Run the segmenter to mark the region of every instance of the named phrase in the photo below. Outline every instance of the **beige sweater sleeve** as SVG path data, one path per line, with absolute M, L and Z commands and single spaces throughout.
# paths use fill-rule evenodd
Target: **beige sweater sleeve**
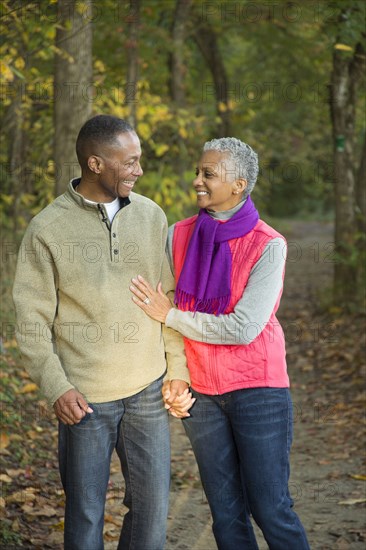
M 167 374 L 166 379 L 172 380 L 177 379 L 183 380 L 190 384 L 190 379 L 184 348 L 184 343 L 182 335 L 173 329 L 163 325 L 163 336 L 165 344 L 165 348 L 167 364 Z M 166 258 L 163 264 L 162 283 L 163 289 L 168 295 L 171 300 L 173 300 L 175 284 L 174 278 L 168 263 L 168 259 Z
M 13 289 L 13 299 L 15 307 L 17 320 L 16 335 L 24 366 L 32 378 L 36 382 L 51 405 L 64 393 L 74 387 L 67 378 L 54 348 L 53 337 L 53 326 L 57 308 L 57 286 L 56 275 L 51 257 L 51 252 L 42 241 L 32 223 L 26 232 L 19 251 L 15 279 Z

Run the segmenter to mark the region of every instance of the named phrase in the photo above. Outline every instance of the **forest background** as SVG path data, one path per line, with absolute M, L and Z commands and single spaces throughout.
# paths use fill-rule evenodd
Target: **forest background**
M 289 260 L 293 263 L 305 256 L 301 239 L 308 223 L 321 222 L 317 229 L 324 227 L 324 238 L 306 243 L 313 263 L 331 268 L 331 278 L 322 286 L 306 314 L 309 327 L 316 311 L 324 330 L 335 326 L 343 336 L 326 350 L 318 338 L 318 353 L 325 353 L 324 370 L 336 369 L 335 381 L 347 380 L 359 419 L 363 354 L 361 346 L 365 312 L 366 135 L 365 78 L 366 57 L 365 4 L 362 0 L 257 1 L 149 0 L 116 1 L 112 0 L 2 0 L 0 18 L 0 113 L 2 124 L 0 160 L 1 274 L 2 430 L 1 442 L 8 465 L 15 460 L 25 471 L 23 482 L 27 483 L 27 464 L 33 463 L 22 446 L 24 433 L 42 436 L 40 424 L 30 427 L 14 405 L 28 399 L 34 408 L 41 397 L 20 367 L 14 338 L 15 322 L 11 293 L 18 246 L 29 220 L 65 189 L 70 179 L 80 174 L 74 150 L 79 127 L 92 115 L 102 113 L 125 117 L 135 126 L 142 143 L 144 176 L 139 180 L 135 191 L 153 199 L 165 210 L 170 224 L 196 212 L 192 180 L 203 142 L 216 137 L 234 136 L 250 144 L 260 155 L 260 175 L 252 196 L 263 218 L 291 237 L 292 221 L 303 222 L 301 237 L 289 241 Z M 7 509 L 9 514 L 4 540 L 13 541 L 16 504 L 13 499 Z M 295 287 L 291 317 L 301 327 L 301 297 Z M 3 481 L 21 483 L 9 478 L 9 468 Z M 341 347 L 347 350 L 340 361 Z
M 0 161 L 2 241 L 5 279 L 11 281 L 17 247 L 29 219 L 65 189 L 70 179 L 80 174 L 74 150 L 78 131 L 87 118 L 97 113 L 107 113 L 127 118 L 135 127 L 142 141 L 144 177 L 138 183 L 137 191 L 150 197 L 163 207 L 171 223 L 195 212 L 195 196 L 191 184 L 200 149 L 206 140 L 223 136 L 235 136 L 250 144 L 259 154 L 261 171 L 253 196 L 262 214 L 271 218 L 302 217 L 335 220 L 334 242 L 329 247 L 329 256 L 334 263 L 334 284 L 329 302 L 342 309 L 355 310 L 363 307 L 366 196 L 365 77 L 365 2 L 348 0 L 299 2 L 269 0 L 258 2 L 243 0 L 237 2 L 189 0 L 72 1 L 68 0 L 32 1 L 7 0 L 1 3 L 1 113 L 3 133 Z M 7 283 L 4 298 L 5 321 L 12 321 Z

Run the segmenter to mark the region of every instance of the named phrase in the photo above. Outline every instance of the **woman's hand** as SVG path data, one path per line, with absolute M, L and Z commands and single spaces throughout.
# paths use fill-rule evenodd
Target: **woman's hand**
M 162 391 L 165 407 L 171 415 L 177 418 L 185 418 L 191 415 L 187 412 L 193 405 L 196 400 L 189 391 L 188 384 L 181 380 L 175 380 L 169 381 L 169 380 L 163 383 Z
M 130 290 L 134 295 L 132 298 L 135 303 L 150 317 L 164 324 L 169 310 L 173 307 L 167 295 L 163 292 L 161 283 L 159 282 L 156 290 L 154 290 L 146 280 L 142 276 L 138 275 L 138 277 L 132 279 L 133 285 L 130 286 Z

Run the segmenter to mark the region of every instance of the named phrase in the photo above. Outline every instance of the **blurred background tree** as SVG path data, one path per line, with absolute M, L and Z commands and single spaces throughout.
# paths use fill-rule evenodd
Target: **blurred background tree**
M 29 219 L 66 188 L 70 177 L 79 175 L 74 155 L 74 144 L 79 127 L 92 114 L 105 113 L 127 118 L 134 124 L 142 141 L 144 174 L 135 190 L 150 197 L 164 207 L 170 223 L 196 212 L 195 199 L 191 184 L 201 147 L 206 140 L 230 134 L 249 143 L 259 153 L 261 172 L 253 196 L 264 217 L 334 220 L 337 261 L 335 268 L 334 300 L 337 305 L 360 304 L 364 277 L 365 181 L 365 82 L 365 3 L 359 0 L 293 2 L 281 0 L 223 2 L 196 0 L 99 0 L 51 0 L 47 2 L 16 0 L 3 0 L 1 10 L 1 87 L 2 147 L 0 160 L 1 202 L 3 237 L 6 243 L 19 241 Z

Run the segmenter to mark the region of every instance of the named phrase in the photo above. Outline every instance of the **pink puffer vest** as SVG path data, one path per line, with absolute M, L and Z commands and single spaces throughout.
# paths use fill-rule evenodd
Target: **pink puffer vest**
M 239 389 L 261 387 L 289 387 L 289 379 L 287 374 L 285 344 L 283 331 L 275 315 L 278 308 L 282 292 L 281 292 L 274 307 L 269 321 L 264 328 L 257 326 L 237 326 L 238 342 L 243 330 L 253 335 L 253 330 L 259 334 L 249 345 L 225 345 L 225 328 L 218 315 L 214 324 L 208 323 L 203 329 L 202 342 L 194 341 L 184 337 L 185 348 L 191 379 L 191 387 L 199 392 L 210 395 L 220 394 Z M 267 243 L 273 238 L 282 236 L 260 219 L 253 230 L 243 237 L 230 240 L 229 244 L 232 254 L 231 301 L 224 314 L 233 312 L 236 304 L 240 299 L 247 284 L 251 269 L 260 257 Z M 197 215 L 175 224 L 173 240 L 173 257 L 176 281 L 178 282 Z M 204 341 L 210 332 L 221 335 L 222 345 L 209 344 Z

